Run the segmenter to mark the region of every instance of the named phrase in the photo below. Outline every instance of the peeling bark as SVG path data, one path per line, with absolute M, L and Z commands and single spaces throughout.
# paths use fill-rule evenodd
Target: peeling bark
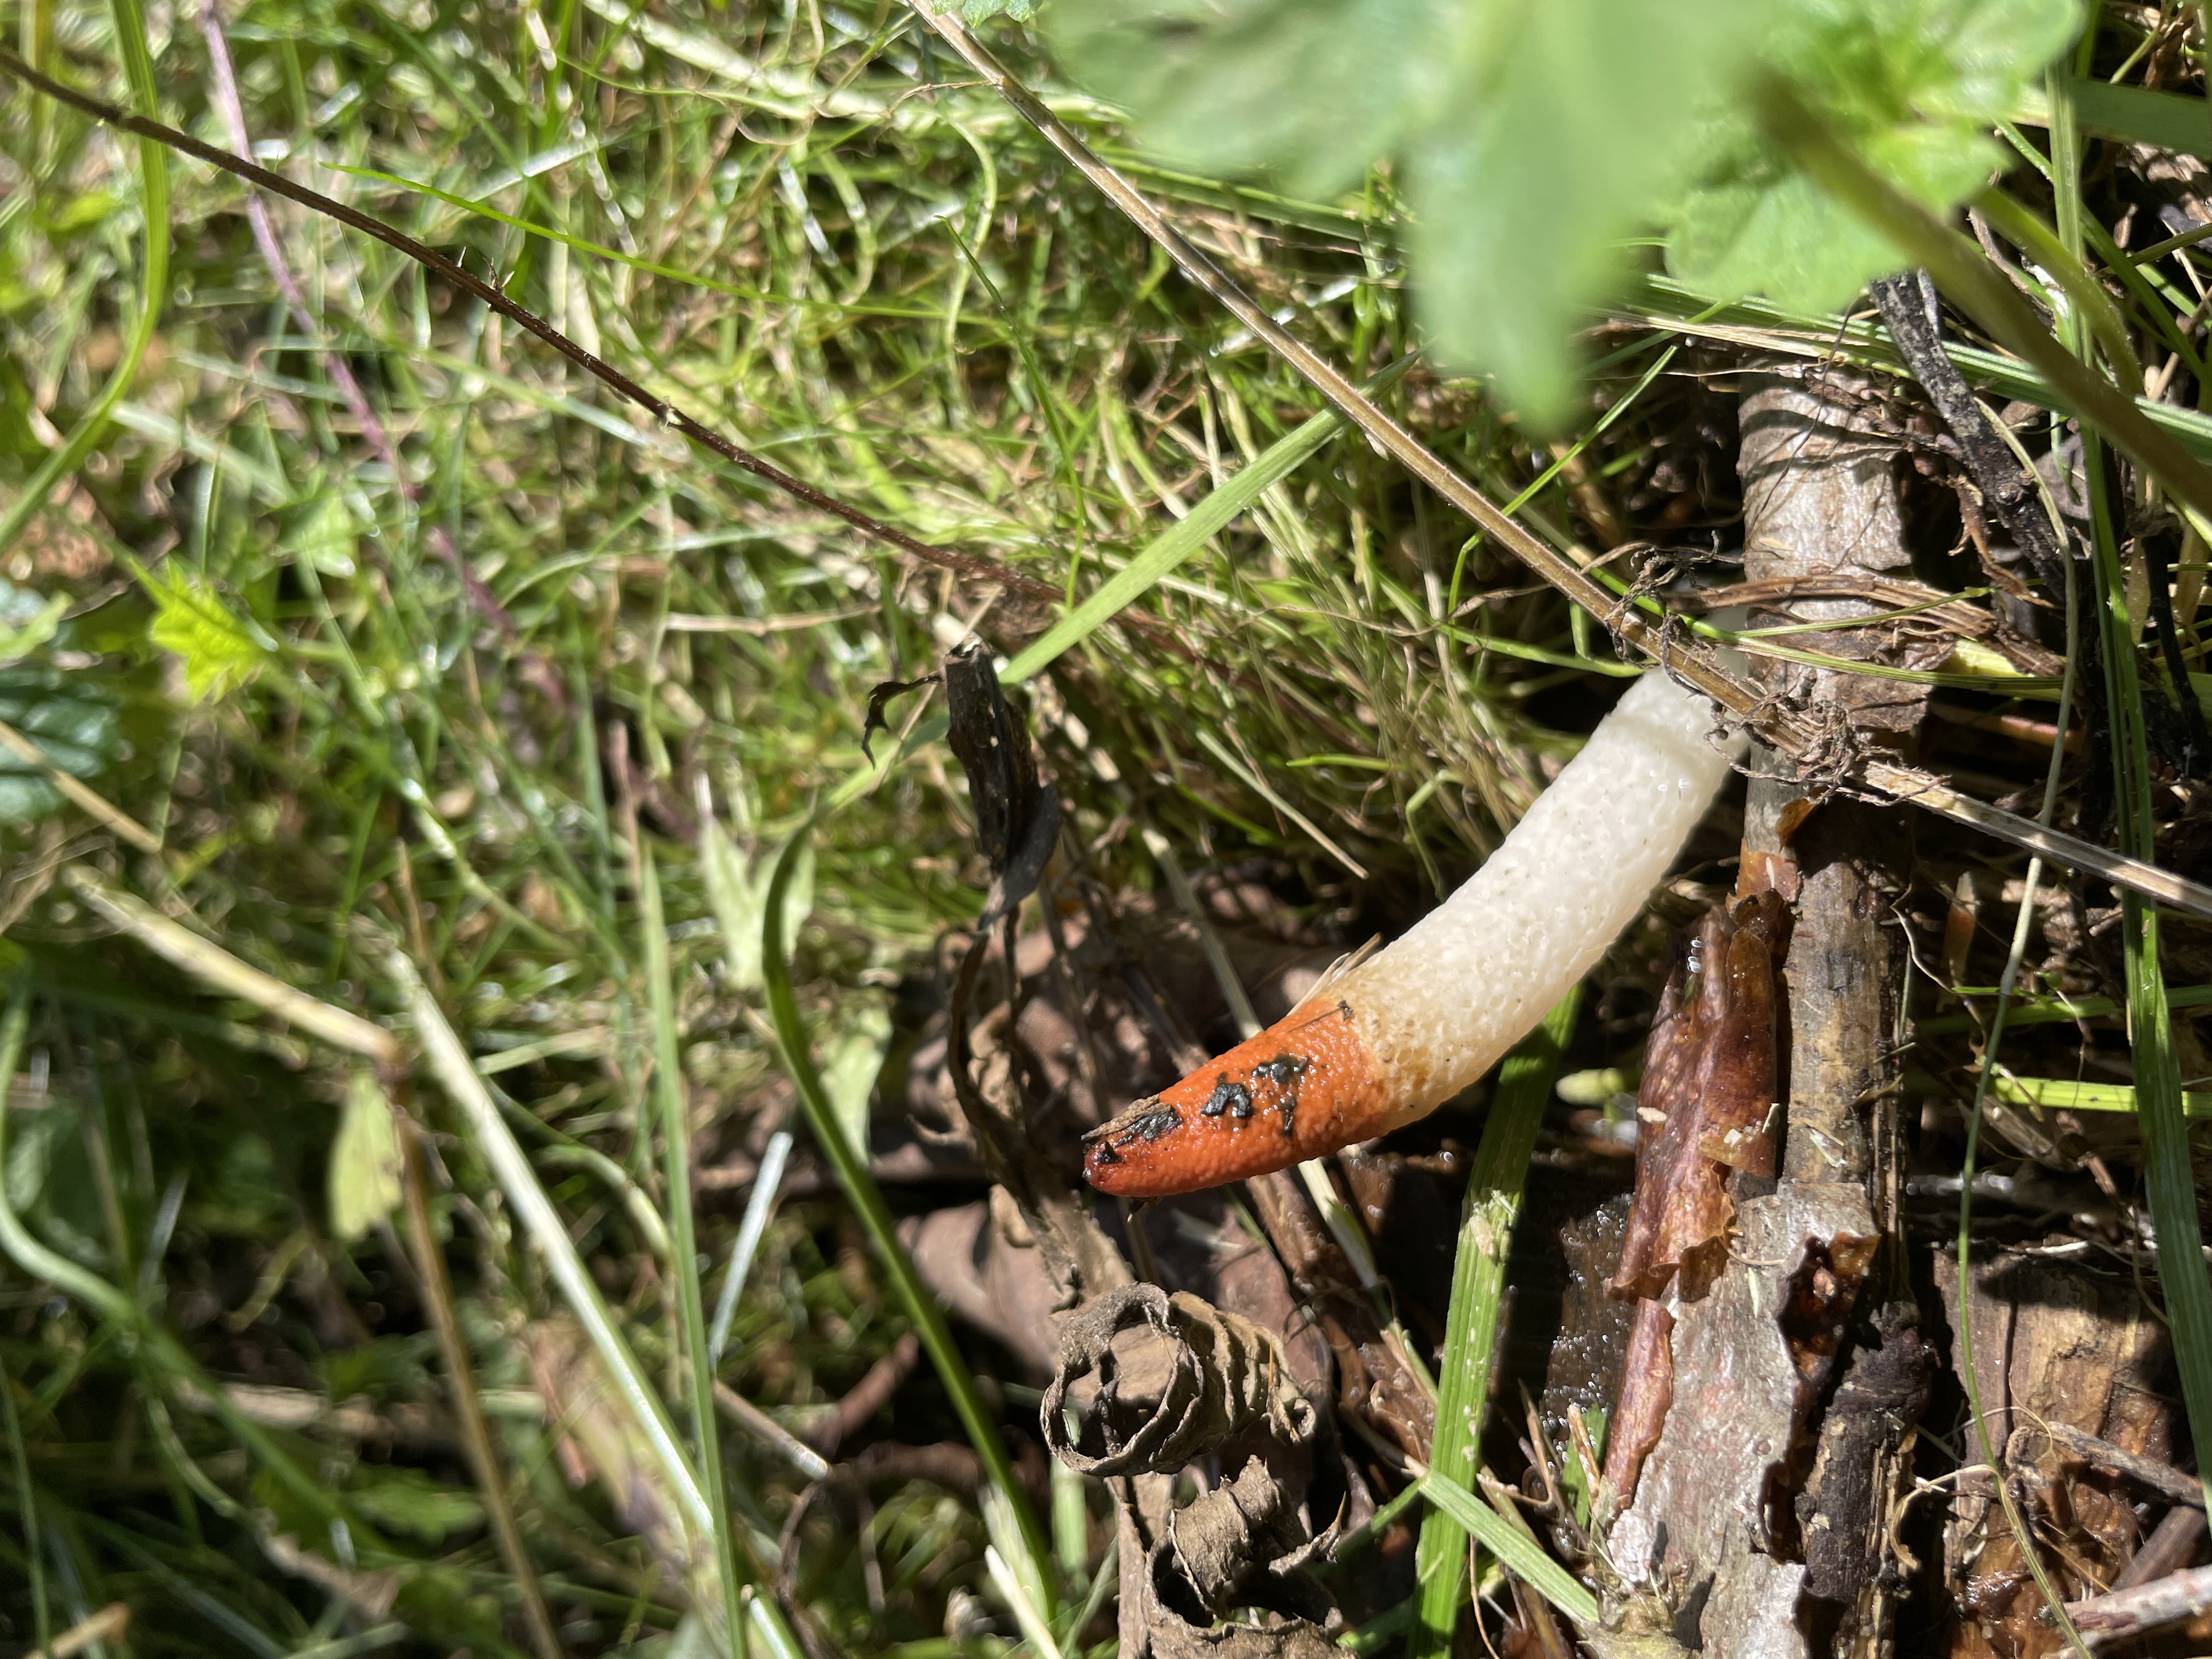
M 1740 1164 L 1725 1182 L 1736 1230 L 1708 1290 L 1683 1272 L 1639 1322 L 1649 1341 L 1670 1316 L 1671 1402 L 1628 1509 L 1613 1523 L 1607 1550 L 1626 1585 L 1662 1604 L 1677 1640 L 1710 1653 L 1780 1658 L 1881 1650 L 1888 1626 L 1888 1528 L 1929 1368 L 1899 1248 L 1881 1249 L 1896 1230 L 1898 1171 L 1894 1078 L 1886 1056 L 1899 959 L 1883 926 L 1891 893 L 1911 850 L 1903 813 L 1821 799 L 1825 777 L 1783 775 L 1776 756 L 1754 750 L 1738 899 L 1774 894 L 1791 903 L 1783 1024 L 1786 1105 L 1778 1175 Z M 1892 444 L 1856 419 L 1863 403 L 1835 378 L 1754 379 L 1741 405 L 1747 580 L 1786 592 L 1790 582 L 1893 580 L 1909 572 Z M 1921 687 L 1765 660 L 1757 665 L 1770 693 L 1817 718 L 1836 763 L 1861 746 L 1905 750 L 1925 708 Z M 1929 647 L 1875 628 L 1796 635 L 1792 645 L 1832 656 L 1908 662 Z M 1792 598 L 1784 615 L 1754 613 L 1754 623 L 1844 621 L 1870 610 L 1854 598 Z
M 2171 1351 L 2166 1328 L 2144 1302 L 2132 1277 L 2020 1250 L 2002 1250 L 1977 1258 L 1962 1297 L 1954 1256 L 1938 1254 L 1935 1276 L 1954 1324 L 1971 1321 L 1976 1382 L 1994 1445 L 2016 1441 L 2026 1457 L 2008 1465 L 2015 1498 L 2044 1548 L 2044 1563 L 2063 1596 L 2086 1597 L 2115 1581 L 2141 1541 L 2132 1491 L 2112 1475 L 2076 1462 L 2084 1437 L 2129 1454 L 2139 1468 L 2168 1460 L 2178 1413 L 2170 1393 Z M 1948 1582 L 1964 1588 L 1953 1653 L 1961 1659 L 2033 1659 L 2065 1651 L 2064 1638 L 2051 1623 L 1990 1484 L 1962 1482 L 1945 1536 Z

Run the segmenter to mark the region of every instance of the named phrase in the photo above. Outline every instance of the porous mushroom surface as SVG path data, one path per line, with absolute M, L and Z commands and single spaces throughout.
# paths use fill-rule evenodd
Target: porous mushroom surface
M 1100 1190 L 1131 1196 L 1162 1196 L 1258 1175 L 1385 1132 L 1425 1115 L 1480 1077 L 1586 972 L 1635 915 L 1678 855 L 1742 747 L 1716 734 L 1711 703 L 1653 671 L 1632 687 L 1490 860 L 1438 908 L 1386 949 L 1328 975 L 1284 1019 L 1088 1136 L 1085 1173 Z

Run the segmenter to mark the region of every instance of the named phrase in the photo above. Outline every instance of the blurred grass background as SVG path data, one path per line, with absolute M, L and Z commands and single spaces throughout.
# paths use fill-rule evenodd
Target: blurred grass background
M 902 560 L 696 452 L 392 252 L 279 201 L 269 211 L 306 315 L 289 305 L 234 180 L 171 156 L 166 226 L 136 144 L 10 86 L 0 107 L 0 498 L 9 502 L 96 406 L 149 303 L 150 343 L 77 471 L 0 551 L 0 711 L 162 839 L 158 856 L 120 844 L 25 769 L 0 776 L 0 963 L 33 988 L 4 1171 L 9 1199 L 45 1244 L 131 1294 L 211 1373 L 313 1407 L 269 1440 L 343 1505 L 361 1538 L 284 1487 L 144 1342 L 7 1265 L 0 1280 L 13 1480 L 0 1482 L 0 1639 L 23 1646 L 122 1599 L 137 1620 L 111 1652 L 502 1651 L 513 1594 L 452 1443 L 404 1426 L 440 1399 L 434 1351 L 392 1222 L 341 1237 L 332 1205 L 365 1177 L 345 1122 L 349 1068 L 114 938 L 58 874 L 82 860 L 282 981 L 373 1017 L 398 1006 L 376 953 L 404 949 L 479 1057 L 648 1372 L 682 1397 L 649 1097 L 653 1038 L 631 856 L 647 840 L 661 874 L 697 1164 L 739 1169 L 788 1108 L 750 973 L 713 916 L 697 848 L 708 817 L 735 837 L 749 894 L 817 797 L 857 775 L 869 688 L 918 676 L 971 629 L 1011 653 L 1053 619 L 1048 606 Z M 250 0 L 220 15 L 256 157 L 424 239 L 772 462 L 923 538 L 986 556 L 1077 599 L 1319 406 L 1316 397 L 1184 283 L 987 90 L 971 87 L 900 7 Z M 1033 688 L 1045 755 L 1103 880 L 1151 885 L 1133 823 L 1159 830 L 1194 866 L 1257 862 L 1328 936 L 1419 913 L 1492 846 L 1594 718 L 1620 668 L 1607 646 L 1358 441 L 1339 435 L 1141 602 L 1192 653 L 1109 626 Z M 623 1650 L 672 1629 L 678 1590 L 532 1412 L 527 1332 L 558 1303 L 471 1145 L 442 1134 L 432 1205 L 526 1532 L 571 1651 Z M 935 994 L 935 943 L 981 906 L 963 787 L 940 747 L 921 749 L 820 834 L 797 944 L 801 1005 L 851 1109 L 863 1110 L 900 1001 Z M 988 1574 L 975 1493 L 917 1476 L 859 1534 L 812 1516 L 790 1592 L 842 1652 L 996 1652 L 1020 1634 Z M 1309 340 L 1364 374 L 1407 350 L 1387 195 L 1325 207 L 1139 169 L 1200 242 Z M 891 1348 L 905 1326 L 835 1192 L 787 1203 L 749 1275 L 720 1376 L 787 1426 L 805 1429 Z M 1533 516 L 1595 546 L 1687 537 L 1731 510 L 1727 404 L 1663 375 L 1531 501 Z M 1443 457 L 1506 498 L 1554 465 L 1462 384 L 1414 369 L 1384 399 Z M 114 13 L 87 0 L 19 0 L 21 49 L 64 79 L 130 102 Z M 143 15 L 161 118 L 228 146 L 217 72 L 196 0 Z M 770 1562 L 804 1480 L 757 1440 L 731 1431 L 733 1513 Z M 1609 336 L 1594 410 L 1642 381 L 1662 340 Z M 970 1361 L 1011 1437 L 1034 1436 L 1034 1404 L 973 1338 Z M 950 1405 L 925 1369 L 897 1409 L 957 1439 Z M 1079 1602 L 1101 1544 L 1061 1511 L 1062 1561 Z M 739 1212 L 709 1201 L 702 1219 L 711 1298 Z M 1125 162 L 1107 114 L 1062 88 L 1054 103 Z M 170 247 L 149 295 L 148 240 Z

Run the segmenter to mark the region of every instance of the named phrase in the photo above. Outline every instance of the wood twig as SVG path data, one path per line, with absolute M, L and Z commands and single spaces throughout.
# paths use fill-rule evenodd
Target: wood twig
M 2119 1475 L 2178 1504 L 2203 1510 L 2206 1502 L 2205 1488 L 2200 1479 L 2160 1461 L 2135 1453 L 2063 1421 L 2053 1420 L 2021 1425 L 2008 1437 L 2004 1462 L 2010 1466 L 2029 1462 L 2027 1453 L 2037 1437 L 2042 1437 L 2069 1458 Z
M 2179 1571 L 2148 1583 L 2069 1604 L 2067 1611 L 2084 1639 L 2095 1647 L 2140 1638 L 2212 1612 L 2212 1565 Z
M 2207 1518 L 2203 1509 L 2177 1504 L 2144 1540 L 2109 1588 L 2115 1592 L 2155 1582 L 2185 1567 L 2208 1533 Z
M 524 1622 L 538 1659 L 563 1659 L 564 1654 L 538 1576 L 517 1521 L 510 1493 L 483 1407 L 468 1348 L 455 1311 L 450 1279 L 429 1212 L 427 1176 L 411 1123 L 397 1123 L 402 1154 L 402 1188 L 410 1249 L 440 1354 L 463 1448 L 483 1502 L 485 1515 L 508 1576 L 520 1600 Z
M 1908 369 L 1925 391 L 1959 446 L 1960 456 L 1984 502 L 1992 508 L 2045 584 L 2055 594 L 2063 592 L 2065 552 L 2057 530 L 2043 507 L 2034 482 L 1997 430 L 1970 386 L 1942 348 L 1937 298 L 1933 282 L 1924 270 L 1915 269 L 1874 282 L 1869 287 L 1887 328 Z

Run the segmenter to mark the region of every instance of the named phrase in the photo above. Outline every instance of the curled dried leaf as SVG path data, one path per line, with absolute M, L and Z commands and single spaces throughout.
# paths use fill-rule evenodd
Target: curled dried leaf
M 1184 1292 L 1170 1297 L 1155 1285 L 1137 1282 L 1109 1292 L 1070 1317 L 1061 1326 L 1057 1371 L 1041 1407 L 1044 1435 L 1054 1456 L 1079 1473 L 1103 1476 L 1173 1472 L 1234 1439 L 1255 1435 L 1285 1446 L 1306 1446 L 1319 1426 L 1316 1411 L 1297 1386 L 1275 1334 Z M 1078 1424 L 1070 1427 L 1070 1392 L 1090 1395 Z
M 1253 1455 L 1237 1475 L 1169 1516 L 1166 1546 L 1176 1570 L 1207 1610 L 1218 1613 L 1252 1598 L 1245 1589 L 1264 1570 L 1285 1587 L 1297 1583 L 1295 1576 L 1332 1541 L 1328 1534 L 1313 1537 L 1297 1490 L 1277 1476 L 1262 1458 Z

